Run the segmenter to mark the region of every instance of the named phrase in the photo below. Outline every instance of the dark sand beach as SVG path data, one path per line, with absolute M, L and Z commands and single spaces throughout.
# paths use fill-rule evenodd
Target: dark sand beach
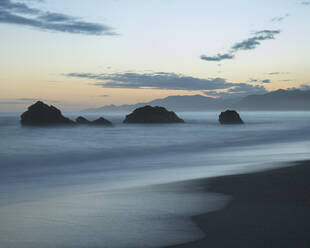
M 206 233 L 205 239 L 172 247 L 177 248 L 197 248 L 204 247 L 215 248 L 226 248 L 230 247 L 245 248 L 267 247 L 278 248 L 282 247 L 310 248 L 310 161 L 305 161 L 292 164 L 292 166 L 258 173 L 238 175 L 220 177 L 200 181 L 205 185 L 207 185 L 208 191 L 220 193 L 227 195 L 232 196 L 232 199 L 225 208 L 217 211 L 193 217 L 198 226 Z

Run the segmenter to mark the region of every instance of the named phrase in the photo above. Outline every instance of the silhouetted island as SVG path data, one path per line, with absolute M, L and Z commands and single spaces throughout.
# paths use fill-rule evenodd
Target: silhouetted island
M 243 120 L 241 119 L 239 114 L 236 111 L 232 110 L 228 110 L 226 111 L 221 113 L 219 117 L 219 122 L 222 124 L 244 124 Z
M 91 122 L 85 118 L 81 116 L 80 116 L 78 117 L 77 117 L 75 121 L 76 121 L 77 124 L 90 124 Z
M 154 107 L 150 106 L 143 106 L 145 107 L 138 108 L 134 110 L 131 114 L 127 115 L 125 121 L 124 119 L 124 123 L 132 123 L 149 124 L 168 123 L 184 123 L 184 120 L 180 119 L 174 112 L 170 111 L 169 111 L 163 107 L 157 107 L 159 106 Z
M 110 126 L 113 124 L 110 121 L 102 117 L 99 118 L 93 121 L 90 121 L 85 118 L 86 117 L 78 116 L 80 117 L 76 118 L 76 122 L 77 124 L 88 125 L 97 125 L 106 126 Z
M 37 102 L 29 107 L 28 106 L 28 110 L 21 115 L 21 119 L 20 121 L 22 125 L 60 125 L 75 124 L 75 122 L 63 116 L 60 110 L 53 106 L 49 106 L 41 101 L 37 101 Z
M 100 118 L 91 122 L 92 125 L 97 125 L 110 126 L 113 124 L 108 120 L 102 117 L 100 117 Z

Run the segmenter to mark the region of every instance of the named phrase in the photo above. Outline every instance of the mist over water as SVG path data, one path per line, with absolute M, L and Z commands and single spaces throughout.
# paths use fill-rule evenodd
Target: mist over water
M 19 126 L 19 115 L 0 114 L 0 219 L 0 247 L 35 247 L 157 247 L 201 238 L 202 234 L 190 220 L 190 216 L 221 207 L 227 202 L 227 198 L 210 193 L 204 193 L 198 189 L 193 192 L 193 185 L 172 186 L 164 183 L 236 173 L 260 170 L 274 166 L 279 166 L 279 162 L 309 158 L 310 136 L 310 112 L 240 112 L 246 125 L 222 126 L 217 121 L 218 113 L 177 113 L 185 120 L 186 124 L 148 125 L 130 125 L 122 124 L 125 113 L 107 113 L 103 116 L 116 124 L 112 127 L 96 127 L 90 126 L 35 128 Z M 98 115 L 84 115 L 90 119 L 97 119 Z M 73 119 L 78 115 L 68 113 L 67 116 Z

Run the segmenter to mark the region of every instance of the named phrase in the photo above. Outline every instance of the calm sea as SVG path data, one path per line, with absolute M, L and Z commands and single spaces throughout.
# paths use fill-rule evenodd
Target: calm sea
M 227 201 L 226 197 L 197 190 L 189 190 L 185 184 L 168 184 L 185 180 L 260 170 L 273 167 L 281 166 L 281 162 L 305 159 L 309 159 L 310 137 L 310 112 L 240 112 L 246 125 L 222 126 L 217 122 L 218 113 L 207 113 L 177 113 L 187 122 L 183 124 L 153 125 L 130 125 L 122 124 L 125 113 L 106 113 L 102 115 L 114 123 L 114 127 L 95 127 L 81 126 L 73 127 L 33 128 L 20 126 L 18 114 L 0 114 L 0 247 L 7 248 L 77 247 L 86 248 L 105 247 L 114 248 L 160 247 L 165 245 L 179 243 L 201 238 L 203 234 L 199 230 L 190 220 L 190 216 L 222 207 Z M 92 119 L 99 118 L 98 114 L 86 114 L 85 117 Z M 74 119 L 78 114 L 66 113 L 66 115 Z

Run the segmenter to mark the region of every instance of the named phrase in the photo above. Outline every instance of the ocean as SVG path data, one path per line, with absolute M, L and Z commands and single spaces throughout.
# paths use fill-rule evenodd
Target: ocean
M 263 170 L 286 165 L 282 162 L 309 159 L 310 137 L 310 112 L 240 112 L 245 125 L 219 125 L 217 112 L 177 113 L 185 120 L 185 124 L 139 125 L 122 123 L 126 113 L 106 113 L 102 115 L 114 123 L 113 127 L 80 126 L 68 127 L 22 127 L 19 123 L 19 114 L 0 112 L 0 248 L 40 248 L 44 247 L 63 248 L 94 248 L 101 247 L 116 248 L 161 247 L 203 238 L 203 234 L 191 220 L 191 216 L 223 207 L 229 199 L 225 196 L 212 193 L 207 193 L 181 182 L 195 179 Z M 83 115 L 91 120 L 98 118 L 100 114 L 88 114 Z M 74 120 L 80 113 L 64 113 Z

